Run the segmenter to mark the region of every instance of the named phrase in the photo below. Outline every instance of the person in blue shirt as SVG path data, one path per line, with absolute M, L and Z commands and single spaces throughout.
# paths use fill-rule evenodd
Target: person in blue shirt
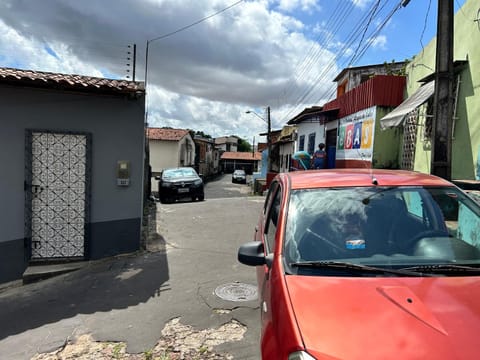
M 316 169 L 324 169 L 326 166 L 326 159 L 327 155 L 325 150 L 325 145 L 324 143 L 320 143 L 318 147 L 318 149 L 313 155 L 313 168 Z

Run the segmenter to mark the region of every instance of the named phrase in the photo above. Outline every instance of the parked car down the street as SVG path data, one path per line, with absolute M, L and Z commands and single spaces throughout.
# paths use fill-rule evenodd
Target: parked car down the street
M 232 183 L 241 183 L 246 184 L 247 180 L 246 173 L 244 170 L 238 169 L 232 173 Z
M 480 206 L 458 187 L 443 179 L 430 175 L 407 171 L 364 169 L 335 169 L 277 174 L 271 183 L 253 240 L 241 246 L 237 252 L 240 263 L 256 267 L 261 314 L 261 336 L 260 345 L 263 359 L 428 359 L 478 359 L 477 335 L 480 331 Z
M 163 170 L 160 176 L 155 177 L 159 182 L 158 187 L 160 203 L 170 203 L 180 199 L 189 198 L 193 201 L 198 200 L 203 201 L 205 197 L 204 194 L 204 184 L 202 179 L 192 167 L 180 167 L 178 168 L 168 168 Z

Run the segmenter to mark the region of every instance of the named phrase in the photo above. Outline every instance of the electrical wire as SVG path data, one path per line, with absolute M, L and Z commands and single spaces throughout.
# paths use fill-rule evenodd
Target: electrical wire
M 375 13 L 378 8 L 379 3 L 380 5 L 380 0 L 377 0 L 377 1 L 372 10 L 368 21 L 365 27 L 364 31 L 355 51 L 354 54 L 357 53 L 364 39 L 366 33 L 372 20 L 373 20 Z M 348 66 L 348 67 L 352 64 L 353 60 L 353 56 L 352 58 Z
M 334 26 L 337 26 L 328 32 L 328 38 L 324 36 L 322 44 L 319 40 L 321 35 L 320 35 L 313 41 L 309 50 L 305 56 L 297 65 L 294 71 L 294 75 L 286 86 L 286 89 L 284 95 L 284 99 L 288 98 L 290 94 L 290 90 L 294 91 L 298 89 L 298 85 L 305 76 L 308 76 L 308 72 L 311 67 L 316 61 L 327 49 L 327 45 L 339 29 L 343 19 L 347 17 L 349 13 L 353 10 L 354 5 L 351 3 L 340 1 L 337 5 L 324 26 L 325 29 L 329 29 Z M 350 9 L 346 8 L 350 3 Z
M 295 101 L 298 105 L 292 108 L 284 115 L 287 120 L 292 114 L 299 111 L 297 109 L 307 102 L 306 101 L 316 87 L 318 82 L 320 82 L 329 72 L 337 62 L 339 58 L 341 58 L 358 38 L 360 36 L 361 30 L 365 28 L 365 22 L 368 17 L 374 18 L 371 14 L 379 14 L 383 8 L 388 4 L 384 3 L 380 9 L 376 9 L 377 4 L 375 4 L 371 7 L 370 11 L 365 14 L 353 28 L 347 40 L 339 50 L 337 54 L 316 78 L 303 94 Z M 334 85 L 331 86 L 322 94 L 322 98 L 327 92 L 334 93 Z M 386 20 L 381 23 L 385 25 L 388 20 L 393 14 L 393 11 L 388 15 Z M 352 56 L 353 61 L 358 61 L 358 52 Z M 397 11 L 401 3 L 401 2 L 394 7 Z M 362 54 L 367 50 L 364 46 Z M 368 46 L 373 42 L 370 39 Z
M 350 63 L 354 64 L 356 62 L 362 57 L 385 26 L 391 18 L 401 7 L 401 0 L 390 12 L 384 19 L 377 27 L 374 32 L 369 39 L 364 45 L 359 53 L 353 55 Z M 325 96 L 326 92 L 324 92 L 318 101 L 319 101 Z
M 285 118 L 289 119 L 290 114 L 298 111 L 297 109 L 307 102 L 308 95 L 311 95 L 319 79 L 320 79 L 330 71 L 337 62 L 345 53 L 352 43 L 356 41 L 360 27 L 357 25 L 352 31 L 349 38 L 329 65 L 329 66 L 325 68 L 321 75 L 317 79 L 301 97 L 297 102 L 298 105 L 294 107 L 286 114 Z M 350 61 L 352 64 L 359 60 L 365 53 L 367 49 L 371 46 L 373 42 L 390 19 L 394 14 L 397 11 L 401 8 L 401 2 L 400 0 L 377 27 L 374 31 L 370 38 L 363 47 L 359 48 L 360 51 L 353 55 Z M 332 98 L 336 91 L 335 87 L 333 85 L 323 92 L 321 96 L 315 103 L 317 103 L 325 99 L 324 96 L 328 94 L 328 99 Z M 380 13 L 381 9 L 379 9 L 376 14 Z M 386 2 L 382 7 L 382 9 L 386 6 Z M 372 9 L 369 13 L 373 10 L 373 6 Z
M 431 0 L 429 0 L 429 2 L 427 10 L 424 21 L 424 24 L 420 38 L 420 42 L 422 49 L 422 54 L 424 50 L 423 37 L 426 29 L 427 23 L 428 18 L 431 6 Z
M 302 104 L 313 91 L 315 89 L 316 83 L 320 82 L 329 72 L 336 63 L 337 59 L 344 54 L 349 47 L 350 47 L 354 40 L 358 35 L 362 25 L 365 21 L 367 15 L 364 15 L 364 17 L 360 18 L 357 24 L 350 33 L 349 37 L 337 53 L 338 55 L 332 59 L 332 60 L 323 70 L 304 94 L 303 94 L 298 102 Z
M 203 18 L 188 25 L 171 32 L 148 40 L 148 42 L 150 42 L 162 39 L 171 36 L 180 32 L 186 30 L 207 20 L 228 10 L 239 4 L 245 0 L 239 0 L 223 9 Z

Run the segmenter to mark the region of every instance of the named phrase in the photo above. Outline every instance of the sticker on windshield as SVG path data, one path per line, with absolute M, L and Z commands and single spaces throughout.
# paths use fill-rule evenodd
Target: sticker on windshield
M 357 239 L 353 240 L 346 240 L 346 248 L 349 249 L 365 249 L 366 247 L 365 240 L 360 239 Z

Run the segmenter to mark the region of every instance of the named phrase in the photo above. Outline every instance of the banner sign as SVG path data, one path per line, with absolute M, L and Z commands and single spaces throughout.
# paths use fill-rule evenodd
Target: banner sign
M 355 113 L 339 120 L 339 124 L 336 155 L 336 158 L 340 160 L 355 160 L 372 161 L 374 135 L 376 112 L 376 107 L 374 106 Z

